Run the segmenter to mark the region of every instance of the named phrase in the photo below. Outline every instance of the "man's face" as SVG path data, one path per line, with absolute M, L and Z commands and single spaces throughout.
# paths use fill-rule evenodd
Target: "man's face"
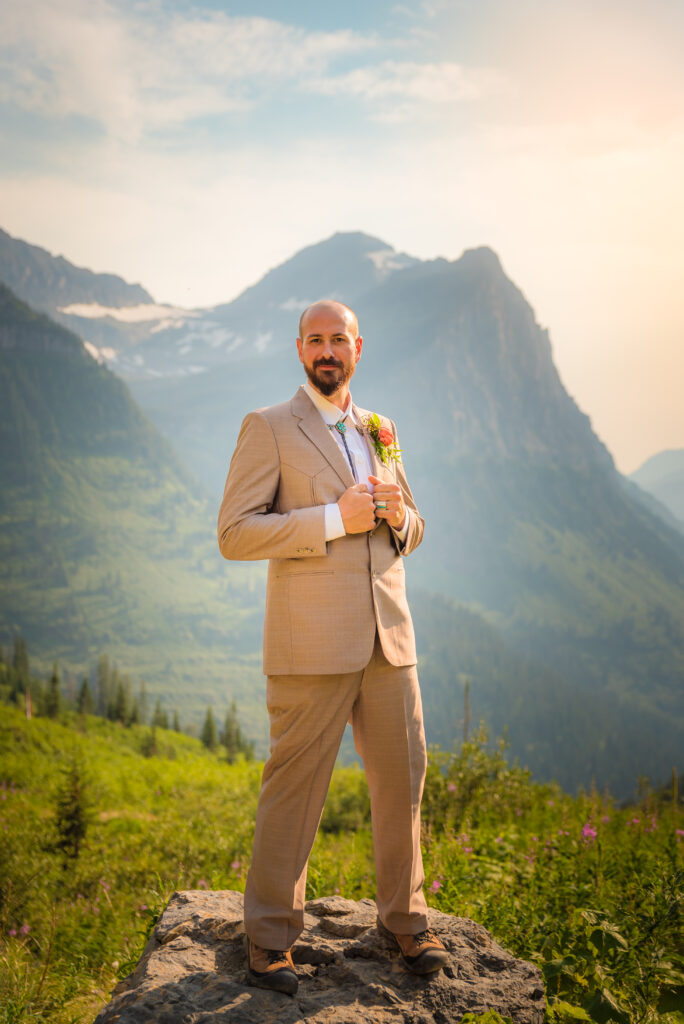
M 343 309 L 330 306 L 311 310 L 305 317 L 301 337 L 296 340 L 300 360 L 310 381 L 319 392 L 328 397 L 334 394 L 351 378 L 361 354 L 362 338 L 358 336 L 355 319 Z

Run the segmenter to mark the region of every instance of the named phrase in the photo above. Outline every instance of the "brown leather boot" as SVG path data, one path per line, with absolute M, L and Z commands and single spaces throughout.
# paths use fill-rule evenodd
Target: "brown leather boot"
M 291 995 L 296 994 L 298 987 L 298 980 L 295 970 L 290 950 L 280 951 L 261 948 L 245 935 L 245 944 L 248 956 L 248 974 L 257 986 Z
M 414 934 L 399 934 L 391 932 L 378 920 L 378 929 L 381 933 L 394 939 L 401 953 L 404 963 L 411 972 L 418 975 L 430 974 L 439 970 L 448 963 L 449 957 L 443 944 L 430 928 Z

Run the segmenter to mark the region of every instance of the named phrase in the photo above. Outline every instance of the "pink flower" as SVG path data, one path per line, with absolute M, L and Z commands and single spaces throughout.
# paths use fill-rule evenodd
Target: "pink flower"
M 552 807 L 555 805 L 555 801 L 551 799 L 550 799 L 548 800 L 547 801 L 547 806 Z
M 206 880 L 202 878 L 198 881 L 197 886 L 202 889 L 207 889 L 208 887 Z
M 606 815 L 603 815 L 601 819 L 602 823 L 606 824 L 610 822 L 610 816 Z
M 597 836 L 597 830 L 592 826 L 590 822 L 587 822 L 582 829 L 582 838 L 586 841 L 592 842 Z
M 428 890 L 432 893 L 436 893 L 440 889 L 442 884 L 439 880 L 435 879 L 431 884 Z
M 503 837 L 501 836 L 497 836 L 494 841 L 495 841 L 495 843 L 499 844 L 503 841 Z
M 240 863 L 239 859 L 236 859 L 231 862 L 230 866 L 233 871 L 238 871 L 240 868 Z
M 447 788 L 449 792 L 455 792 L 457 788 L 455 784 L 453 782 L 449 782 Z
M 30 926 L 26 923 L 24 923 L 19 930 L 19 934 L 26 935 L 30 930 Z
M 15 928 L 11 928 L 8 933 L 11 937 L 15 937 L 17 933 L 16 929 Z

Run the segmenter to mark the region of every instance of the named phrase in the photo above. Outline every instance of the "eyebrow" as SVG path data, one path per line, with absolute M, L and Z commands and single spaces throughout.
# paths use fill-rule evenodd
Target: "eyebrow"
M 304 340 L 319 338 L 323 336 L 321 332 L 313 332 L 309 334 L 305 334 Z M 330 336 L 333 338 L 341 337 L 346 338 L 346 334 L 343 332 L 336 332 Z

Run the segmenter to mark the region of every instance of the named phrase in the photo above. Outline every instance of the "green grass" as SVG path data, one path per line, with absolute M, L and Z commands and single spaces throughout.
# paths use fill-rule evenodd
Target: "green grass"
M 0 1022 L 91 1022 L 118 979 L 130 971 L 167 900 L 176 888 L 243 889 L 250 854 L 261 764 L 227 764 L 189 737 L 157 729 L 158 757 L 141 754 L 149 728 L 138 726 L 127 729 L 101 719 L 67 713 L 60 722 L 24 718 L 18 710 L 3 705 L 0 726 Z M 573 799 L 554 786 L 533 785 L 525 771 L 507 765 L 500 749 L 491 752 L 482 734 L 453 756 L 432 752 L 424 802 L 424 851 L 428 900 L 433 907 L 482 922 L 508 950 L 538 963 L 546 976 L 550 1005 L 547 1020 L 681 1022 L 684 1018 L 664 1013 L 684 980 L 677 942 L 681 924 L 682 814 L 663 795 L 648 794 L 639 806 L 621 809 L 594 792 Z M 374 895 L 374 876 L 367 790 L 360 769 L 336 769 L 323 821 L 309 866 L 308 898 L 338 892 L 352 898 Z M 70 765 L 80 765 L 88 827 L 77 858 L 59 853 L 58 796 Z

